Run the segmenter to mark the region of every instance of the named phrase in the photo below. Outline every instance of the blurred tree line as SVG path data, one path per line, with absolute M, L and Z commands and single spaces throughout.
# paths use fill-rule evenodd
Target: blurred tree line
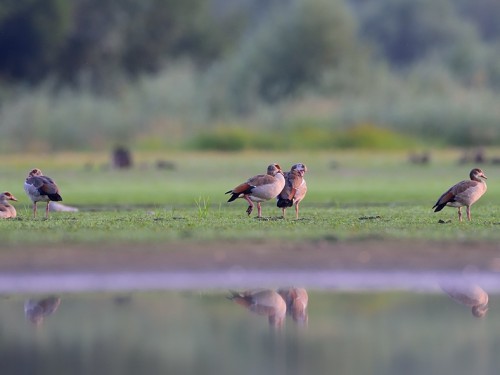
M 143 73 L 154 73 L 164 68 L 175 59 L 188 59 L 203 68 L 236 49 L 242 59 L 251 58 L 254 71 L 239 79 L 235 84 L 255 85 L 265 99 L 272 99 L 296 91 L 302 84 L 316 81 L 325 67 L 338 64 L 346 53 L 367 45 L 371 47 L 376 57 L 399 69 L 430 59 L 445 62 L 460 78 L 469 79 L 479 71 L 486 74 L 495 85 L 500 85 L 499 49 L 500 45 L 500 2 L 493 0 L 384 0 L 306 1 L 284 0 L 3 0 L 0 4 L 0 77 L 3 82 L 26 82 L 35 84 L 50 77 L 62 84 L 84 84 L 99 89 L 113 78 L 135 77 Z
M 456 77 L 466 82 L 475 79 L 482 74 L 497 88 L 500 83 L 499 78 L 500 66 L 497 62 L 500 50 L 500 27 L 497 20 L 500 15 L 500 2 L 489 0 L 419 0 L 412 1 L 384 0 L 373 2 L 366 0 L 350 0 L 354 6 L 360 20 L 360 30 L 363 38 L 371 42 L 378 54 L 394 68 L 404 69 L 422 62 L 441 62 L 454 73 Z
M 274 127 L 276 132 L 286 125 L 301 136 L 307 133 L 312 144 L 350 126 L 370 123 L 393 129 L 400 133 L 432 139 L 439 138 L 450 144 L 500 144 L 500 111 L 495 110 L 500 85 L 500 1 L 494 0 L 1 0 L 0 8 L 0 146 L 14 148 L 27 143 L 42 149 L 101 147 L 117 140 L 126 141 L 151 135 L 153 145 L 163 136 L 168 140 L 187 138 L 226 123 L 220 134 L 227 134 L 227 127 L 240 127 L 242 121 L 253 122 L 252 126 Z M 298 115 L 302 103 L 314 103 L 316 111 L 308 108 Z M 263 148 L 277 145 L 262 139 Z M 298 120 L 287 118 L 295 114 Z
M 0 3 L 0 76 L 3 81 L 37 83 L 49 77 L 54 77 L 62 84 L 85 84 L 97 88 L 112 77 L 126 76 L 135 78 L 138 74 L 156 72 L 174 59 L 186 57 L 198 64 L 203 65 L 218 57 L 235 41 L 239 26 L 238 18 L 214 14 L 211 4 L 202 0 L 6 0 Z

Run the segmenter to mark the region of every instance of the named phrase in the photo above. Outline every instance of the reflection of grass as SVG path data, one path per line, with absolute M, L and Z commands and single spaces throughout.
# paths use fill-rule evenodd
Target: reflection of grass
M 446 208 L 441 213 L 433 213 L 431 208 L 438 196 L 452 184 L 466 177 L 472 166 L 459 166 L 454 161 L 460 154 L 450 151 L 433 155 L 433 161 L 429 166 L 408 165 L 405 153 L 298 153 L 174 154 L 169 157 L 177 167 L 173 170 L 157 170 L 151 167 L 157 155 L 136 155 L 142 166 L 124 172 L 97 168 L 88 170 L 82 166 L 90 160 L 103 160 L 102 156 L 85 154 L 45 159 L 35 164 L 58 182 L 65 204 L 80 206 L 83 210 L 78 213 L 53 213 L 49 220 L 31 220 L 30 203 L 22 190 L 22 184 L 26 171 L 34 164 L 22 158 L 14 165 L 9 162 L 15 158 L 6 156 L 0 171 L 3 176 L 1 190 L 9 190 L 20 199 L 14 203 L 18 210 L 19 219 L 0 222 L 0 236 L 5 243 L 29 243 L 41 240 L 45 242 L 82 242 L 121 241 L 152 242 L 185 239 L 195 240 L 285 238 L 292 240 L 302 239 L 321 240 L 380 238 L 467 240 L 472 239 L 500 240 L 499 222 L 496 208 L 500 201 L 500 188 L 494 183 L 500 179 L 500 170 L 483 166 L 489 178 L 488 193 L 472 208 L 473 222 L 459 224 L 456 219 L 456 209 Z M 242 199 L 228 204 L 224 192 L 253 175 L 265 172 L 267 164 L 277 161 L 285 169 L 299 161 L 308 164 L 307 180 L 309 191 L 301 206 L 299 221 L 293 220 L 290 214 L 286 220 L 259 221 L 245 215 L 246 204 Z M 262 204 L 264 217 L 277 218 L 282 214 L 273 200 Z M 199 220 L 212 210 L 216 213 L 207 220 Z M 439 219 L 448 220 L 452 223 L 438 224 Z M 89 212 L 90 207 L 99 209 Z

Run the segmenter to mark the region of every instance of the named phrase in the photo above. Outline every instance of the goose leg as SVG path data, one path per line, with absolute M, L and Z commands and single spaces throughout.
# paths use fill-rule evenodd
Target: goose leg
M 468 221 L 471 221 L 471 217 L 470 206 L 468 206 L 466 207 L 467 217 Z
M 245 195 L 244 197 L 247 202 L 249 203 L 249 207 L 247 208 L 246 212 L 249 216 L 251 214 L 253 210 L 253 205 L 254 207 L 253 203 L 248 196 Z
M 462 220 L 462 216 L 461 207 L 458 207 L 458 216 L 460 223 Z

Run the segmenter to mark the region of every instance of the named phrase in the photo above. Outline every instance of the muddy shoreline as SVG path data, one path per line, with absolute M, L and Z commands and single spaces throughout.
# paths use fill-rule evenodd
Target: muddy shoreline
M 488 242 L 386 241 L 375 240 L 355 241 L 324 241 L 287 242 L 267 241 L 222 241 L 205 243 L 191 242 L 176 242 L 145 244 L 117 244 L 71 245 L 4 247 L 0 252 L 0 273 L 37 272 L 117 272 L 172 271 L 205 271 L 238 269 L 247 270 L 364 270 L 388 270 L 430 271 L 434 270 L 500 272 L 500 244 Z

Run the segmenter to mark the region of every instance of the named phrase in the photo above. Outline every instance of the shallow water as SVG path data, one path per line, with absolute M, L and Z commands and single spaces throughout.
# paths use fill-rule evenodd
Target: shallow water
M 500 315 L 498 291 L 499 279 L 496 274 L 374 272 L 298 273 L 288 272 L 272 273 L 244 272 L 235 270 L 224 274 L 155 273 L 129 274 L 1 275 L 0 280 L 0 363 L 3 374 L 254 374 L 497 374 L 500 368 Z M 284 285 L 305 285 L 308 293 L 307 322 L 287 316 L 282 326 L 271 325 L 267 315 L 260 315 L 228 299 L 230 289 L 244 290 L 257 284 L 269 289 Z M 489 311 L 484 318 L 473 317 L 470 306 L 443 291 L 443 284 L 463 291 L 473 285 L 489 293 Z
M 273 287 L 277 285 L 299 285 L 309 289 L 320 290 L 363 291 L 408 291 L 431 292 L 439 291 L 442 284 L 461 285 L 478 284 L 492 293 L 500 293 L 500 272 L 479 272 L 474 269 L 462 271 L 374 271 L 367 270 L 353 271 L 288 270 L 270 271 L 246 270 L 237 267 L 231 270 L 201 271 L 149 272 L 92 272 L 0 273 L 0 293 L 35 293 L 90 292 L 161 290 L 191 290 L 228 289 L 256 287 Z

